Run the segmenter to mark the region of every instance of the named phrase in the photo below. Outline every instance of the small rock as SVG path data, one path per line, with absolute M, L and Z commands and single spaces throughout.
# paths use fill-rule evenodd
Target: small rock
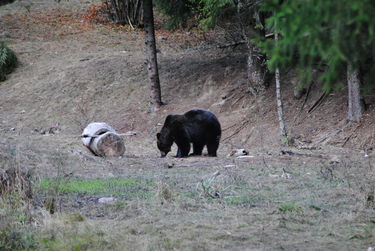
M 127 136 L 132 136 L 137 135 L 137 132 L 135 131 L 127 131 L 127 132 L 123 134 Z
M 248 155 L 244 155 L 242 156 L 235 157 L 238 159 L 245 158 L 253 158 L 256 156 Z
M 228 157 L 235 156 L 233 157 L 245 156 L 243 155 L 247 155 L 250 153 L 247 150 L 243 149 L 235 149 L 231 151 L 228 155 Z
M 112 197 L 102 197 L 98 199 L 98 203 L 102 203 L 104 204 L 111 203 L 117 200 L 116 198 Z
M 331 156 L 330 157 L 330 163 L 332 164 L 341 162 L 339 161 L 341 160 L 337 157 L 339 156 L 333 155 Z
M 284 172 L 281 176 L 281 178 L 290 179 L 294 178 L 293 177 L 291 174 L 287 173 Z
M 167 40 L 167 37 L 163 36 L 158 36 L 158 40 L 162 41 L 163 40 Z
M 223 100 L 219 102 L 213 104 L 213 106 L 221 106 L 225 104 L 225 100 Z
M 78 150 L 71 150 L 71 153 L 74 155 L 83 155 L 83 152 Z
M 367 251 L 375 251 L 375 248 L 373 247 L 368 247 Z
M 173 168 L 175 164 L 174 163 L 170 163 L 166 162 L 165 164 L 164 162 L 164 167 L 167 168 Z

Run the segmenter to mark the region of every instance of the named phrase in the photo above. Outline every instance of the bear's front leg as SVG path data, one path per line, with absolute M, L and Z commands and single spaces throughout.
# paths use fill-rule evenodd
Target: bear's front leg
M 181 156 L 182 158 L 180 149 L 179 147 L 175 156 L 177 158 L 181 158 Z
M 190 144 L 189 142 L 185 142 L 181 141 L 183 142 L 176 142 L 177 146 L 178 146 L 178 150 L 176 156 L 178 158 L 188 157 L 190 150 Z

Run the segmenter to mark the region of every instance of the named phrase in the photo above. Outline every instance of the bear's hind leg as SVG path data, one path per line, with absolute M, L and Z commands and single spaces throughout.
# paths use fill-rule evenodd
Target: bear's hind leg
M 217 150 L 219 146 L 219 143 L 218 142 L 214 142 L 212 143 L 208 143 L 207 146 L 208 156 L 213 157 L 217 157 Z
M 204 145 L 195 143 L 193 143 L 193 154 L 192 152 L 191 156 L 198 156 L 202 155 L 202 150 L 203 152 Z

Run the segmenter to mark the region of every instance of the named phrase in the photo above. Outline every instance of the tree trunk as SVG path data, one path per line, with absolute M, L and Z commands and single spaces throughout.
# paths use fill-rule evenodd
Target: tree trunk
M 266 89 L 265 80 L 265 72 L 261 65 L 262 65 L 262 55 L 258 52 L 257 48 L 248 42 L 247 44 L 248 49 L 247 66 L 247 75 L 249 83 L 249 88 L 253 95 L 262 94 L 264 93 Z
M 363 111 L 364 110 L 361 102 L 360 85 L 359 70 L 357 69 L 353 69 L 353 67 L 349 64 L 348 63 L 347 70 L 347 74 L 348 96 L 348 114 L 347 119 L 350 121 L 359 122 Z
M 265 81 L 265 75 L 266 71 L 262 66 L 262 61 L 263 57 L 264 57 L 256 47 L 250 43 L 248 34 L 247 33 L 241 17 L 240 5 L 239 1 L 235 0 L 233 1 L 236 6 L 236 13 L 241 32 L 242 39 L 246 41 L 248 51 L 247 60 L 247 77 L 249 85 L 249 89 L 252 94 L 256 95 L 264 93 L 266 88 Z
M 159 109 L 162 104 L 161 97 L 161 93 L 159 76 L 158 69 L 156 49 L 155 33 L 154 28 L 154 22 L 153 11 L 152 0 L 143 0 L 143 8 L 145 36 L 146 54 L 147 66 L 151 89 L 151 100 L 152 110 L 155 111 Z
M 280 131 L 280 135 L 282 139 L 283 143 L 288 143 L 287 132 L 286 132 L 284 116 L 283 111 L 283 106 L 281 94 L 280 74 L 279 69 L 280 68 L 276 67 L 275 74 L 276 86 L 276 90 L 277 106 L 278 116 Z M 278 34 L 276 33 L 275 33 L 275 39 L 277 42 L 278 38 Z

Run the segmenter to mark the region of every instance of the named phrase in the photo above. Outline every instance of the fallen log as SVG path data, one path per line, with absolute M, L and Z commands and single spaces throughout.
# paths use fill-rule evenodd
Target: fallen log
M 95 155 L 103 157 L 115 157 L 122 156 L 125 151 L 125 146 L 124 142 L 122 138 L 112 127 L 105 123 L 101 122 L 93 122 L 88 125 L 84 130 L 81 136 L 83 144 Z

